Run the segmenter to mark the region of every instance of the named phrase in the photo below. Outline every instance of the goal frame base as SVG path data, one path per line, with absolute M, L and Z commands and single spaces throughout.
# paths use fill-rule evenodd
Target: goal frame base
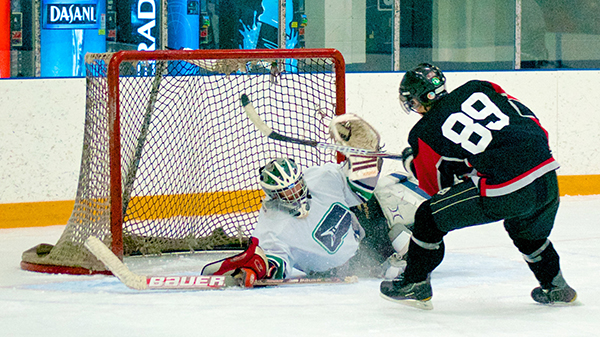
M 22 270 L 34 272 L 53 274 L 60 274 L 83 275 L 94 275 L 98 274 L 107 275 L 113 275 L 112 271 L 106 270 L 103 271 L 93 270 L 81 267 L 74 267 L 54 265 L 49 265 L 37 264 L 21 261 L 20 266 Z

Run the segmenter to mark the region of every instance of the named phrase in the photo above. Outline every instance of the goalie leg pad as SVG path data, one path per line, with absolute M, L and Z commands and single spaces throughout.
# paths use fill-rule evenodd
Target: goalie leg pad
M 402 257 L 408 250 L 408 246 L 411 238 L 412 232 L 403 225 L 399 223 L 390 228 L 388 235 L 396 252 Z
M 379 202 L 382 210 L 389 223 L 390 229 L 399 224 L 404 225 L 408 230 L 412 230 L 414 224 L 416 211 L 422 202 L 430 198 L 413 183 L 409 181 L 407 177 L 399 173 L 393 173 L 380 178 L 374 192 L 375 196 Z
M 255 273 L 255 279 L 261 279 L 267 276 L 268 268 L 267 270 L 268 260 L 265 253 L 258 245 L 258 239 L 253 237 L 250 240 L 250 245 L 245 251 L 237 255 L 207 264 L 202 270 L 202 275 L 230 275 L 235 276 L 235 274 L 240 272 L 239 269 L 243 268 L 251 270 Z

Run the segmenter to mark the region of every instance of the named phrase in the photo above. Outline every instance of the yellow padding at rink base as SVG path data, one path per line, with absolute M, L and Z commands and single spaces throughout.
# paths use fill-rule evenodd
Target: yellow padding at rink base
M 33 202 L 23 203 L 18 203 L 0 204 L 0 228 L 33 227 L 60 225 L 66 224 L 74 208 L 74 200 L 68 201 Z
M 129 215 L 129 219 L 147 220 L 167 218 L 175 216 L 200 216 L 238 212 L 253 212 L 259 210 L 261 201 L 265 193 L 261 190 L 245 190 L 241 191 L 219 192 L 178 195 L 145 196 L 132 198 L 131 203 L 151 205 L 143 210 Z M 52 201 L 50 202 L 16 203 L 6 204 L 0 204 L 0 228 L 33 227 L 42 226 L 65 225 L 69 219 L 74 207 L 74 201 Z M 200 205 L 197 207 L 184 208 L 180 205 Z
M 198 216 L 240 211 L 245 212 L 251 212 L 259 209 L 263 192 L 259 190 L 250 190 L 246 191 L 224 192 L 215 192 L 216 196 L 211 196 L 214 201 L 204 206 L 193 209 L 179 209 L 171 205 L 189 204 L 190 200 L 194 204 L 203 204 L 200 199 L 207 198 L 206 194 L 175 195 L 140 197 L 136 198 L 145 198 L 147 203 L 153 205 L 154 211 L 149 212 L 153 217 L 139 215 L 134 217 L 141 220 L 150 220 L 154 218 L 164 218 L 177 215 Z M 73 211 L 74 201 L 51 201 L 49 202 L 37 202 L 0 204 L 0 228 L 35 227 L 59 225 L 65 225 Z M 571 175 L 569 176 L 558 176 L 560 196 L 591 195 L 600 195 L 600 175 Z M 169 205 L 162 208 L 161 205 Z
M 259 210 L 263 194 L 262 190 L 242 190 L 240 191 L 216 192 L 192 194 L 174 195 L 144 196 L 134 197 L 131 202 L 137 204 L 149 205 L 142 211 L 133 213 L 128 215 L 129 218 L 140 220 L 145 220 L 162 219 L 177 216 L 204 216 L 218 214 L 224 214 L 238 212 L 253 212 Z M 193 205 L 199 205 L 194 208 Z
M 559 192 L 562 197 L 567 195 L 571 196 L 580 195 L 595 195 L 600 194 L 600 175 L 567 175 L 563 176 L 559 175 L 558 178 L 559 188 Z

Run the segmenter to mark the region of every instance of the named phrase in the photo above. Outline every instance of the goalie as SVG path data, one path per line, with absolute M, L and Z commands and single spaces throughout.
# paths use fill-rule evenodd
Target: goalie
M 394 278 L 402 269 L 401 256 L 406 252 L 415 211 L 426 195 L 408 181 L 404 175 L 394 174 L 380 179 L 381 159 L 350 155 L 343 164 L 330 163 L 308 168 L 304 173 L 292 158 L 279 158 L 272 160 L 259 170 L 260 184 L 266 194 L 248 249 L 241 254 L 208 264 L 203 269 L 202 274 L 231 275 L 238 279 L 241 285 L 251 287 L 257 279 L 267 278 L 282 279 L 304 273 L 307 277 L 343 277 L 352 275 Z M 379 151 L 380 136 L 374 128 L 358 116 L 347 114 L 333 119 L 330 125 L 330 135 L 339 144 Z

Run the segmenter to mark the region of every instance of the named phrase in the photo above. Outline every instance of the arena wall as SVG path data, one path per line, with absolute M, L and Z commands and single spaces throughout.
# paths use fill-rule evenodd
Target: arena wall
M 0 194 L 0 228 L 55 225 L 65 224 L 71 212 L 76 191 L 81 156 L 85 108 L 85 79 L 81 78 L 63 79 L 12 79 L 0 80 Z M 498 84 L 534 111 L 549 134 L 551 147 L 562 168 L 558 170 L 561 195 L 579 195 L 600 194 L 600 115 L 596 110 L 600 95 L 595 89 L 600 87 L 600 71 L 564 71 L 446 72 L 447 83 L 450 90 L 471 79 L 489 80 Z M 405 114 L 398 103 L 398 86 L 402 73 L 349 73 L 346 78 L 347 112 L 356 113 L 370 122 L 380 131 L 386 151 L 399 153 L 407 144 L 406 140 L 409 130 L 419 117 Z M 398 161 L 385 161 L 384 173 L 402 169 Z

